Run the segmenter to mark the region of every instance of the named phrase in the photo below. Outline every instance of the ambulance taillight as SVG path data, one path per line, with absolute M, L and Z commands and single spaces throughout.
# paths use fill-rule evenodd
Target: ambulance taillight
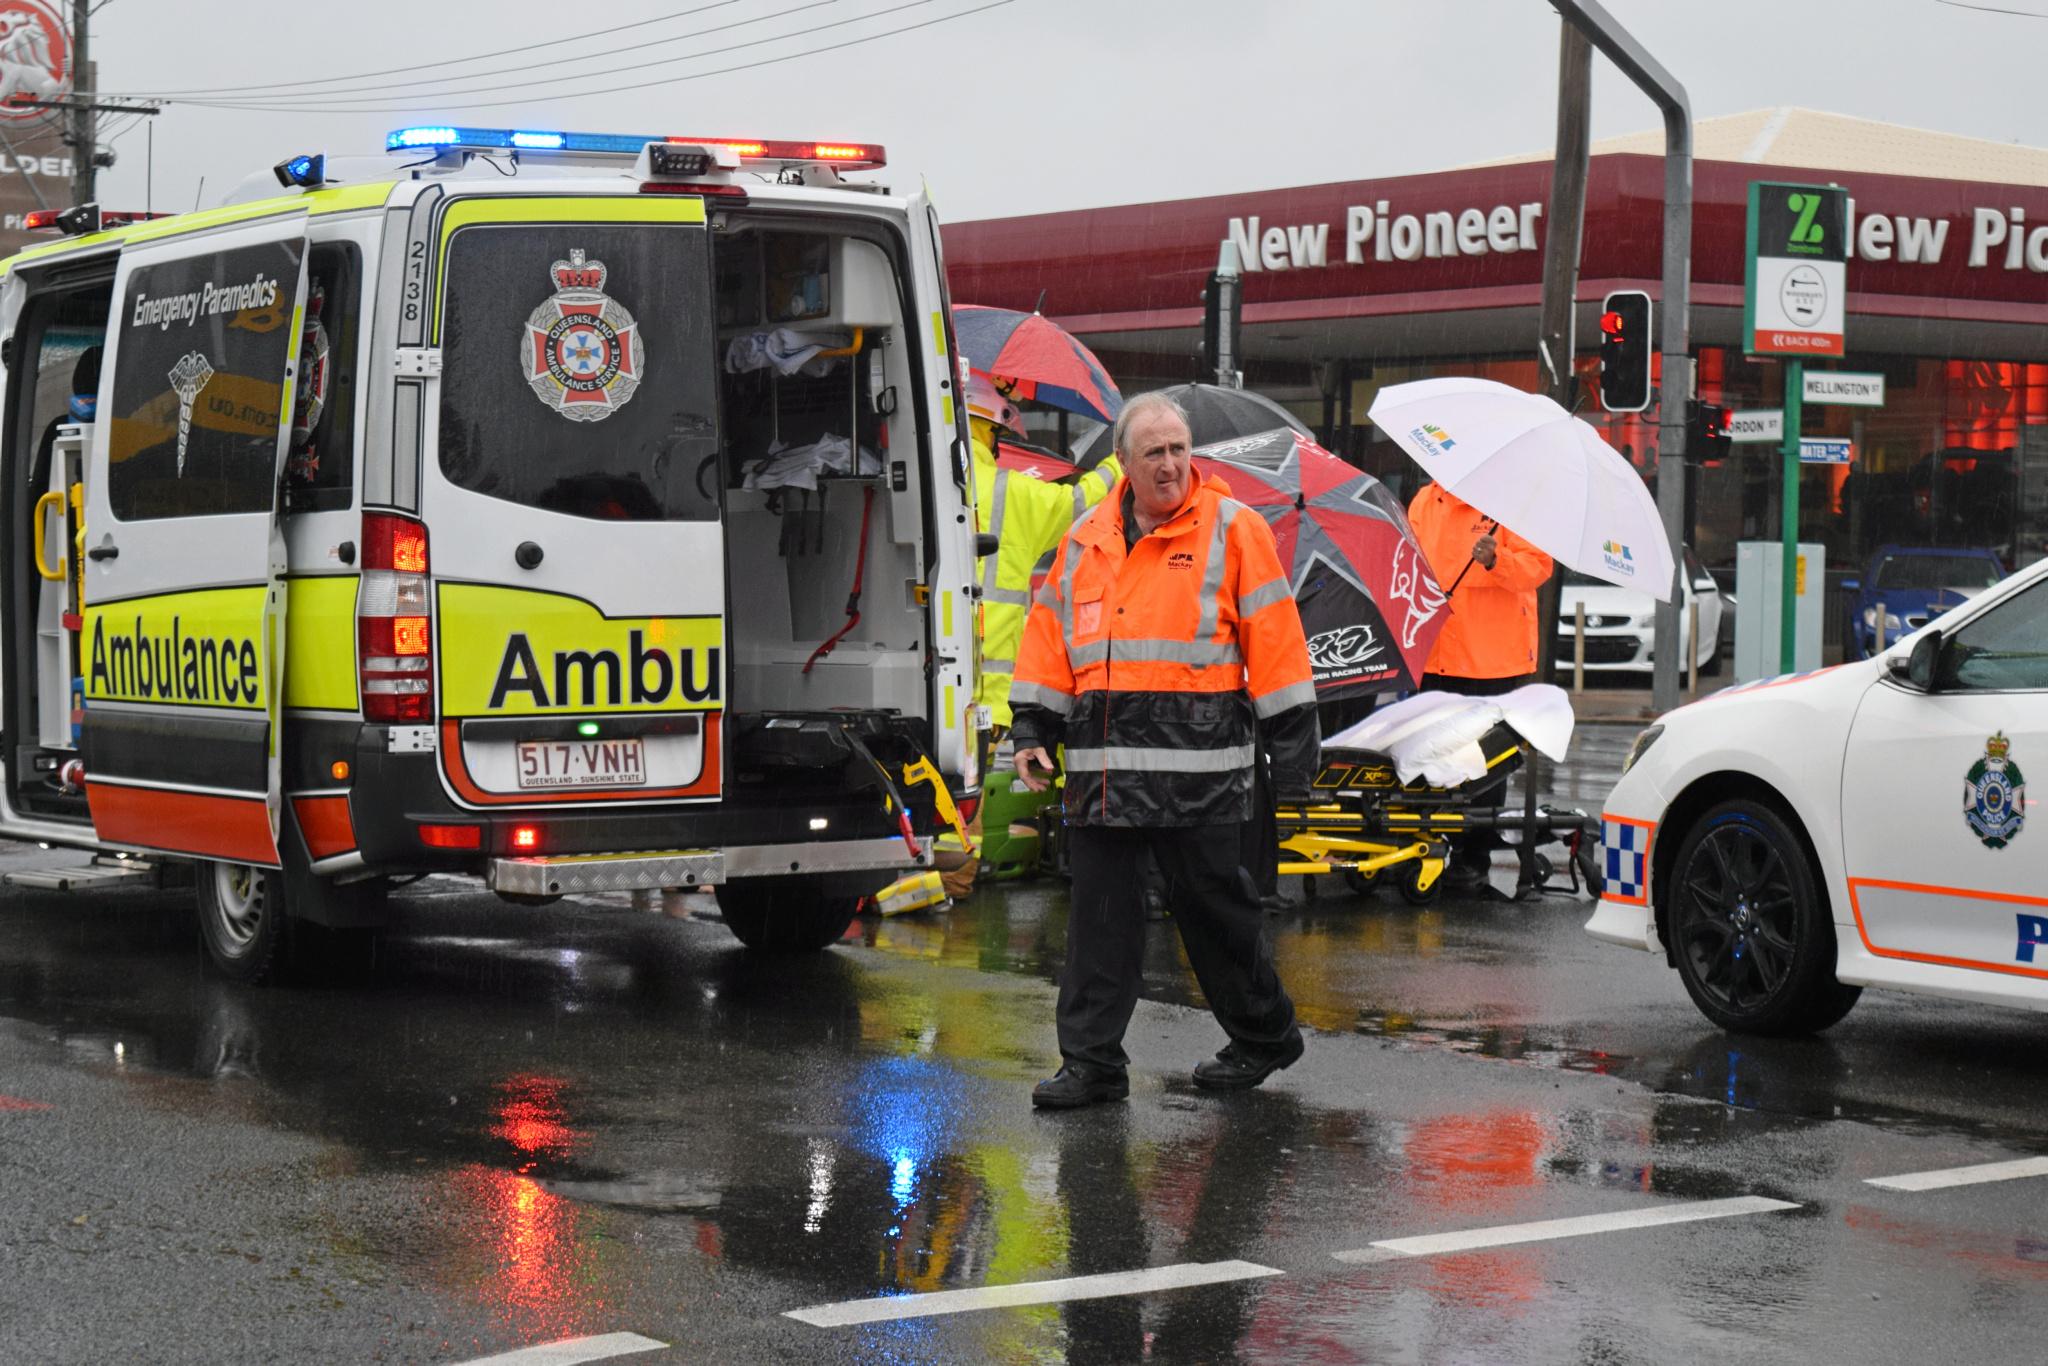
M 360 685 L 365 718 L 373 722 L 415 724 L 432 722 L 434 708 L 427 529 L 417 521 L 394 514 L 367 512 L 362 521 L 362 572 L 358 603 Z

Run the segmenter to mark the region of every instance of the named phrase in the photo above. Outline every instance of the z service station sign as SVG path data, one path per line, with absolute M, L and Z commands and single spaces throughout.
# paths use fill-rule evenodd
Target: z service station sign
M 1749 187 L 1744 337 L 1750 355 L 1837 356 L 1844 354 L 1847 239 L 1846 191 L 1839 187 L 1818 187 L 1754 181 Z

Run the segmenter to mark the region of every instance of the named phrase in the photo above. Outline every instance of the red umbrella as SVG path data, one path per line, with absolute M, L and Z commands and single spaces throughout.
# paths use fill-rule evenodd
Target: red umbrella
M 1435 639 L 1447 618 L 1445 594 L 1434 578 L 1400 504 L 1378 480 L 1349 465 L 1295 430 L 1280 429 L 1196 448 L 1194 461 L 1203 474 L 1220 474 L 1238 500 L 1259 511 L 1271 525 L 1307 631 L 1318 698 L 1325 700 L 1418 686 Z
M 1012 396 L 1092 418 L 1105 424 L 1114 422 L 1123 400 L 1101 363 L 1088 348 L 1056 324 L 1038 314 L 971 305 L 959 305 L 952 309 L 958 346 L 973 367 L 1003 382 Z
M 995 451 L 996 461 L 999 467 L 1036 478 L 1046 482 L 1056 482 L 1081 473 L 1077 465 L 1053 453 L 1029 444 L 999 437 Z

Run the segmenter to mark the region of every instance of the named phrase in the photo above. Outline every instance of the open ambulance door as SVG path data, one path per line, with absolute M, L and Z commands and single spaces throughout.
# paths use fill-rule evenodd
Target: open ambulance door
M 286 560 L 279 518 L 280 471 L 287 447 L 305 287 L 306 213 L 301 209 L 128 244 L 119 263 L 105 357 L 108 372 L 86 469 L 86 558 L 81 669 L 86 681 L 82 747 L 90 812 L 97 835 L 106 841 L 247 864 L 278 866 Z

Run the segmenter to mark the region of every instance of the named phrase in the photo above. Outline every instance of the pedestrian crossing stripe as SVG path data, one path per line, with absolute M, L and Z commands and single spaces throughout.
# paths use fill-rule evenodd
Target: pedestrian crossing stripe
M 1630 905 L 1647 905 L 1649 888 L 1648 855 L 1655 823 L 1603 813 L 1601 838 L 1604 878 L 1603 899 Z

